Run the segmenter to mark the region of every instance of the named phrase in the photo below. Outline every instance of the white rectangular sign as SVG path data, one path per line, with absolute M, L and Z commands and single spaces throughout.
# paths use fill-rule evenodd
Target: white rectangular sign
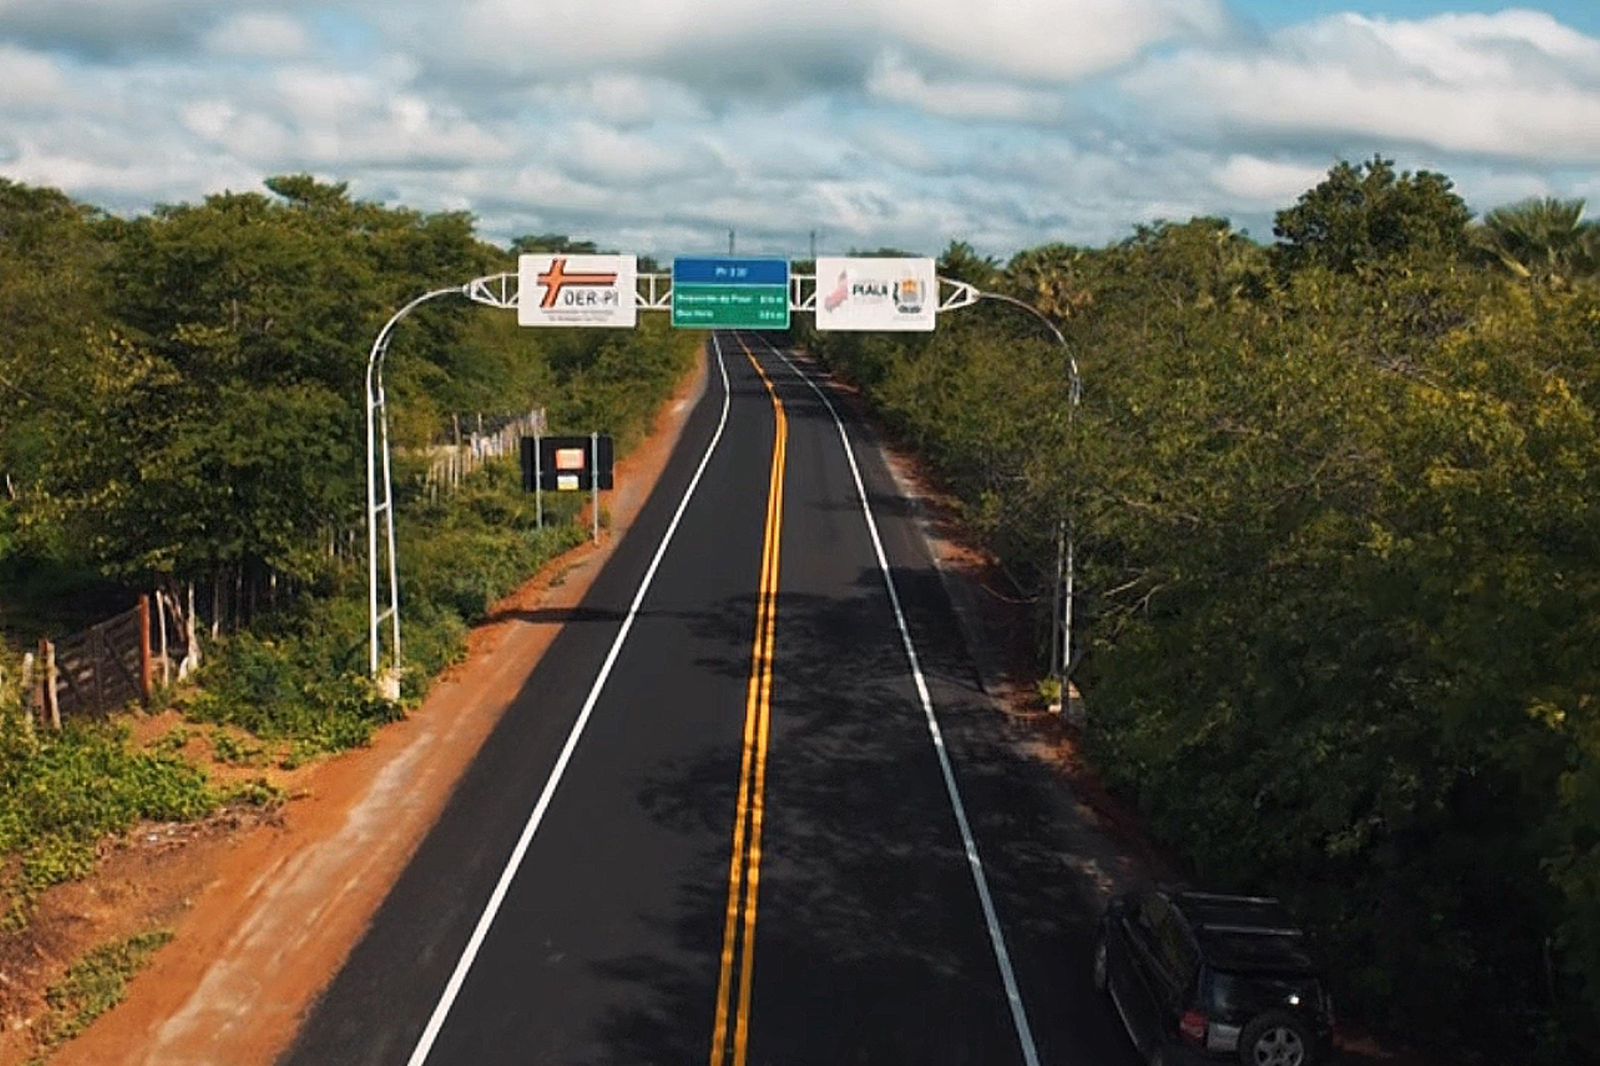
M 523 326 L 588 327 L 635 327 L 637 320 L 636 280 L 638 263 L 635 256 L 611 255 L 575 255 L 543 253 L 519 256 L 518 323 Z
M 939 295 L 935 264 L 931 258 L 908 258 L 822 257 L 816 263 L 815 326 L 819 330 L 901 331 L 934 331 Z

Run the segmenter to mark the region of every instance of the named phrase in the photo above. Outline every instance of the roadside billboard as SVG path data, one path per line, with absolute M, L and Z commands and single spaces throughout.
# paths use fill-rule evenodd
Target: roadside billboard
M 636 256 L 614 255 L 575 255 L 546 253 L 519 256 L 518 324 L 523 326 L 633 328 L 637 321 L 636 287 L 637 265 Z
M 934 259 L 927 258 L 820 257 L 816 264 L 815 326 L 819 330 L 892 331 L 934 331 L 939 295 Z

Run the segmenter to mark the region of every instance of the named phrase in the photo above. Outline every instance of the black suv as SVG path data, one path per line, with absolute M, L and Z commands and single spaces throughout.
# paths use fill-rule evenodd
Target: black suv
M 1191 892 L 1145 891 L 1114 898 L 1101 920 L 1092 958 L 1095 988 L 1108 993 L 1133 1042 L 1153 1066 L 1183 1066 L 1232 1060 L 1251 1066 L 1307 1066 L 1327 1060 L 1332 1045 L 1333 1013 L 1331 1000 L 1302 935 L 1278 900 Z

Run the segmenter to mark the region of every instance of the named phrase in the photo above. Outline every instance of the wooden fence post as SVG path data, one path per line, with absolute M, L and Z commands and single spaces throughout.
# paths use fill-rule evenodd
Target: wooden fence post
M 141 698 L 144 705 L 149 706 L 154 690 L 154 670 L 152 642 L 152 625 L 150 595 L 142 594 L 139 601 L 139 615 L 141 670 L 140 676 Z
M 187 608 L 185 616 L 186 638 L 186 653 L 178 672 L 178 677 L 181 682 L 191 676 L 201 663 L 202 659 L 195 599 L 195 586 L 192 580 L 188 585 Z
M 40 653 L 43 663 L 44 710 L 52 729 L 59 732 L 61 728 L 61 720 L 57 688 L 58 674 L 55 656 L 55 648 L 53 643 L 46 639 L 40 639 Z
M 96 715 L 105 713 L 106 706 L 105 685 L 106 664 L 111 657 L 111 649 L 102 626 L 91 626 L 88 631 L 89 639 L 84 650 L 91 668 L 93 680 L 93 704 L 89 712 Z
M 157 616 L 156 630 L 159 635 L 159 652 L 162 674 L 161 682 L 164 687 L 171 684 L 168 638 L 168 626 L 167 593 L 158 588 L 155 593 Z
M 31 733 L 34 722 L 34 707 L 40 705 L 37 700 L 35 673 L 36 656 L 31 650 L 23 655 L 20 685 L 21 701 L 26 725 Z

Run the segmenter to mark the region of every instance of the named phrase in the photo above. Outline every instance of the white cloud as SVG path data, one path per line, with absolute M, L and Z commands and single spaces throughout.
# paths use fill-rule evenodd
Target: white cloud
M 990 0 L 980 6 L 964 3 L 924 3 L 908 15 L 903 5 L 887 0 L 876 5 L 892 33 L 970 66 L 1032 80 L 1066 82 L 1108 70 L 1133 59 L 1153 45 L 1173 39 L 1219 35 L 1229 22 L 1222 0 Z
M 885 53 L 867 79 L 866 88 L 870 96 L 892 103 L 914 107 L 930 114 L 953 118 L 1035 122 L 1056 117 L 1063 109 L 1062 99 L 1053 94 L 1002 83 L 959 80 L 931 81 L 895 53 Z
M 70 94 L 70 80 L 57 61 L 48 56 L 0 43 L 0 71 L 5 72 L 0 78 L 0 107 L 20 109 L 60 106 Z
M 886 163 L 912 173 L 929 173 L 942 167 L 939 156 L 932 146 L 900 129 L 893 123 L 875 121 L 854 133 L 853 143 L 870 159 Z
M 153 48 L 171 48 L 189 39 L 216 17 L 218 5 L 201 0 L 118 0 L 112 4 L 99 0 L 0 0 L 0 35 L 38 45 L 91 54 L 140 53 Z
M 914 10 L 891 0 L 727 0 L 718 7 L 681 0 L 604 0 L 560 8 L 518 0 L 467 0 L 465 25 L 413 0 L 328 0 L 311 19 L 310 0 L 98 0 L 0 0 L 0 172 L 128 211 L 230 188 L 258 188 L 263 175 L 305 169 L 422 210 L 472 209 L 492 237 L 555 229 L 650 253 L 716 250 L 735 226 L 741 251 L 800 252 L 813 228 L 825 252 L 888 244 L 933 252 L 957 236 L 1000 254 L 1051 239 L 1093 243 L 1124 237 L 1134 222 L 1199 213 L 1228 215 L 1255 230 L 1317 180 L 1335 157 L 1388 149 L 1407 167 L 1445 170 L 1477 209 L 1531 194 L 1600 196 L 1592 105 L 1600 82 L 1600 44 L 1545 15 L 1525 12 L 1423 19 L 1321 18 L 1263 36 L 1229 26 L 1222 0 L 996 0 L 980 8 L 933 0 Z
M 1190 50 L 1152 61 L 1122 80 L 1125 89 L 1170 119 L 1302 144 L 1314 137 L 1357 138 L 1431 147 L 1445 152 L 1530 161 L 1600 162 L 1600 42 L 1571 30 L 1544 13 L 1511 11 L 1487 16 L 1452 15 L 1408 22 L 1343 15 L 1277 33 L 1259 50 Z
M 717 81 L 729 60 L 769 72 L 794 71 L 807 86 L 850 68 L 860 74 L 885 43 L 975 71 L 1032 81 L 1068 82 L 1116 67 L 1162 41 L 1220 33 L 1228 23 L 1224 0 L 989 0 L 980 7 L 954 2 L 929 2 L 911 7 L 898 0 L 811 0 L 803 5 L 760 0 L 721 0 L 717 3 L 617 0 L 604 4 L 531 4 L 523 0 L 470 0 L 447 30 L 427 36 L 427 51 L 433 60 L 452 70 L 492 70 L 503 76 L 520 77 L 628 64 L 676 70 L 693 80 Z M 400 31 L 409 39 L 419 28 L 414 22 Z
M 687 147 L 581 120 L 558 140 L 558 159 L 581 175 L 620 185 L 629 185 L 653 181 L 696 171 L 699 165 Z
M 632 126 L 664 121 L 692 121 L 707 118 L 705 104 L 684 86 L 664 78 L 648 78 L 626 73 L 605 72 L 577 81 L 570 81 L 553 86 L 539 85 L 526 94 L 531 104 L 552 97 L 561 110 L 618 126 Z
M 279 59 L 301 57 L 310 51 L 311 43 L 304 26 L 292 16 L 277 12 L 258 11 L 237 14 L 211 28 L 205 35 L 205 48 L 218 55 Z
M 1280 206 L 1293 201 L 1303 192 L 1317 184 L 1326 174 L 1328 168 L 1260 158 L 1249 154 L 1236 154 L 1229 157 L 1215 175 L 1216 186 L 1231 196 L 1249 204 Z

